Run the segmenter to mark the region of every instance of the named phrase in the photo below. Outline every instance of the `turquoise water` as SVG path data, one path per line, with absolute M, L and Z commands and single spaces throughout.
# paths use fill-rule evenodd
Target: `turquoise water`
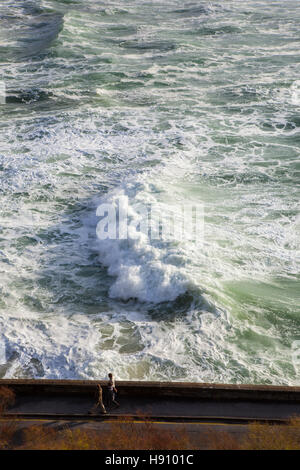
M 171 0 L 161 2 L 140 0 L 103 2 L 97 0 L 0 1 L 0 79 L 6 84 L 6 103 L 0 106 L 0 378 L 103 378 L 111 369 L 118 379 L 162 380 L 299 385 L 299 371 L 292 360 L 293 342 L 300 339 L 299 238 L 300 53 L 300 5 L 298 1 L 264 1 L 182 2 Z M 204 243 L 171 243 L 143 240 L 138 243 L 101 242 L 96 235 L 97 207 L 104 201 L 113 203 L 121 195 L 127 195 L 132 206 L 135 202 L 160 204 L 167 209 L 172 203 L 204 205 Z

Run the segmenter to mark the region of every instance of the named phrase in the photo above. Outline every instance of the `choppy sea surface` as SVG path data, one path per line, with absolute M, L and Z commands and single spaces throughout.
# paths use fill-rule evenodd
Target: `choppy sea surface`
M 292 0 L 189 2 L 175 0 L 153 1 L 44 0 L 0 0 L 0 81 L 6 88 L 6 103 L 0 104 L 0 378 L 102 378 L 112 370 L 118 379 L 280 384 L 299 385 L 300 380 L 293 354 L 300 338 L 299 209 L 300 183 L 300 1 Z M 133 208 L 137 201 L 144 204 L 202 204 L 205 210 L 203 243 L 138 240 L 100 240 L 97 236 L 97 207 L 103 202 L 112 203 L 125 194 Z

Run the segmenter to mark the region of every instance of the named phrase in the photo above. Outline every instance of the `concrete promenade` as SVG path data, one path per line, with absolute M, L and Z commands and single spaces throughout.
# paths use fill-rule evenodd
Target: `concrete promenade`
M 289 418 L 296 415 L 300 416 L 300 387 L 290 387 L 239 385 L 161 382 L 117 382 L 118 394 L 118 400 L 121 404 L 120 408 L 109 410 L 107 415 L 96 414 L 90 415 L 89 411 L 95 402 L 96 384 L 100 383 L 103 387 L 105 401 L 105 392 L 106 382 L 98 381 L 32 380 L 0 380 L 0 386 L 7 386 L 14 390 L 16 397 L 15 404 L 6 412 L 6 416 L 24 419 L 87 420 L 101 420 L 119 419 L 130 416 L 139 419 L 146 417 L 154 421 L 181 422 L 216 422 L 232 424 L 246 424 L 255 420 L 283 423 Z

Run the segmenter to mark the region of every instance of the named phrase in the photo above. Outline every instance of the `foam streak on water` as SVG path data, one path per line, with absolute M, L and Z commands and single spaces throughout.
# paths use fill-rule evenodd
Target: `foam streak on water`
M 300 125 L 299 38 L 300 4 L 296 0 L 272 1 L 181 2 L 177 0 L 155 1 L 42 0 L 38 1 L 0 0 L 0 76 L 7 88 L 6 104 L 0 106 L 0 377 L 103 378 L 110 369 L 121 379 L 290 384 L 299 384 L 298 372 L 292 362 L 292 344 L 299 339 L 299 264 L 299 180 L 299 129 Z M 131 218 L 136 219 L 135 203 L 161 206 L 204 204 L 205 230 L 204 243 L 153 241 L 141 236 L 133 240 L 100 240 L 97 236 L 97 209 L 102 202 L 115 204 L 120 196 L 128 196 Z

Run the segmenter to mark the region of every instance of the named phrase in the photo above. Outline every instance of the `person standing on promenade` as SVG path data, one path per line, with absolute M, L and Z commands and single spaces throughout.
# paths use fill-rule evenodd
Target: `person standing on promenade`
M 111 408 L 113 403 L 116 407 L 119 407 L 120 405 L 115 399 L 115 398 L 117 391 L 117 390 L 115 386 L 115 381 L 114 377 L 112 373 L 109 373 L 108 375 L 109 379 L 108 384 L 108 403 L 110 408 Z
M 98 384 L 97 387 L 97 402 L 93 407 L 91 411 L 89 412 L 90 414 L 96 411 L 97 408 L 99 407 L 102 413 L 105 414 L 106 414 L 106 410 L 104 405 L 103 402 L 103 392 L 102 388 L 100 384 Z

